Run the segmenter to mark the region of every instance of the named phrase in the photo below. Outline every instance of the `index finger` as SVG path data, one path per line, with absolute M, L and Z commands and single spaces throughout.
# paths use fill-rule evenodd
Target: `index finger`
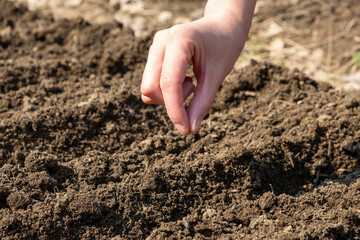
M 183 92 L 182 85 L 185 79 L 187 66 L 189 61 L 192 57 L 191 50 L 185 45 L 181 43 L 171 42 L 166 47 L 162 71 L 160 82 L 160 86 L 162 93 L 164 101 L 165 106 L 168 114 L 170 118 L 175 125 L 179 132 L 183 135 L 189 134 L 189 122 L 187 113 L 183 105 Z

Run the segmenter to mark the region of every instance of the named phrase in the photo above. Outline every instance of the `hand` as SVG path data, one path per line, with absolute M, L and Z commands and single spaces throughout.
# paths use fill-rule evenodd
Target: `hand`
M 212 10 L 207 6 L 205 13 L 205 17 L 193 22 L 175 26 L 169 29 L 163 30 L 156 33 L 152 46 L 150 48 L 148 59 L 145 69 L 141 86 L 142 100 L 148 104 L 154 104 L 165 105 L 168 115 L 178 130 L 182 135 L 186 135 L 190 133 L 195 134 L 198 130 L 203 119 L 211 109 L 213 100 L 220 85 L 232 69 L 243 48 L 248 32 L 253 11 L 250 7 L 251 14 L 245 15 L 240 12 L 239 16 L 233 13 L 227 6 L 220 10 L 217 8 Z M 196 89 L 191 77 L 186 76 L 187 65 L 193 63 L 193 69 L 197 82 Z M 194 95 L 186 111 L 183 103 L 193 91 Z M 216 14 L 207 14 L 207 12 L 216 12 Z M 244 0 L 251 2 L 255 5 L 254 1 Z M 246 5 L 249 3 L 242 3 Z

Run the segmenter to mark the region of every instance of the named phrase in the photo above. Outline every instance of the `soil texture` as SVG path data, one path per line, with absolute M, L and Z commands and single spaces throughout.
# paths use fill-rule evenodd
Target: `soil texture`
M 305 76 L 302 72 L 266 63 L 253 62 L 250 66 L 230 75 L 219 90 L 212 112 L 204 121 L 198 134 L 185 137 L 179 135 L 168 118 L 163 107 L 146 105 L 141 102 L 139 88 L 151 38 L 135 38 L 132 32 L 116 23 L 101 25 L 91 24 L 82 19 L 56 20 L 50 15 L 36 11 L 32 12 L 5 0 L 0 1 L 0 239 L 264 239 L 360 239 L 360 96 L 348 97 L 325 83 L 319 83 Z

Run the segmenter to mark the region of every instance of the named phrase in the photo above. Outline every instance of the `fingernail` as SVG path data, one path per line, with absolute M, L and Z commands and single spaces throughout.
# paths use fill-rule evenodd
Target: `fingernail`
M 203 119 L 202 117 L 199 118 L 194 120 L 191 127 L 191 132 L 192 134 L 196 134 L 196 133 L 200 127 L 201 123 Z
M 182 124 L 175 124 L 175 126 L 180 133 L 184 136 L 186 136 L 188 134 L 185 128 Z

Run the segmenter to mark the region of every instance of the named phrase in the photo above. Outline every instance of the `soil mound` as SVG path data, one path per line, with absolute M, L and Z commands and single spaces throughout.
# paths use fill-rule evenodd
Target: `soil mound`
M 139 85 L 150 41 L 135 39 L 132 33 L 115 24 L 92 25 L 81 19 L 56 21 L 50 16 L 35 12 L 29 12 L 6 1 L 0 0 L 0 23 L 3 28 L 0 39 L 0 238 L 5 239 L 157 239 L 167 238 L 210 239 L 226 238 L 309 239 L 354 239 L 360 235 L 360 184 L 359 173 L 360 151 L 360 97 L 350 98 L 334 90 L 328 85 L 315 82 L 298 71 L 293 71 L 266 63 L 255 63 L 239 72 L 233 72 L 222 86 L 215 101 L 213 110 L 204 122 L 198 135 L 181 137 L 173 128 L 162 107 L 144 105 L 139 98 Z

